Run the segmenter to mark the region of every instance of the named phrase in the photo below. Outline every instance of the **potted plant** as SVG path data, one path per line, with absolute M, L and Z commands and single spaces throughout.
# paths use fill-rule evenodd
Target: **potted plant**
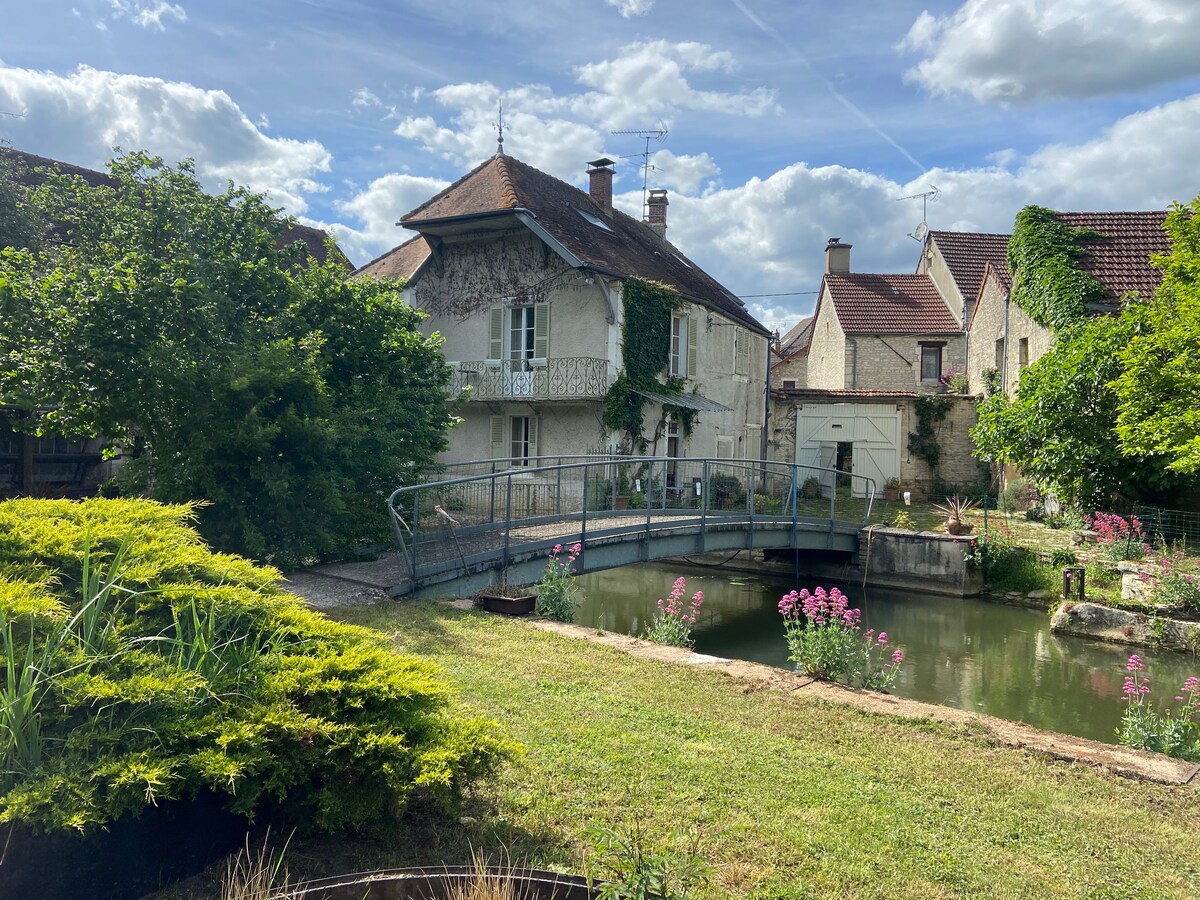
M 504 581 L 486 587 L 476 597 L 476 604 L 487 611 L 516 616 L 529 614 L 534 610 L 538 593 L 533 585 L 511 585 Z
M 946 532 L 952 535 L 966 534 L 972 530 L 972 526 L 963 521 L 965 514 L 978 505 L 978 501 L 965 499 L 956 494 L 951 498 L 947 496 L 945 505 L 933 504 L 934 508 L 944 513 L 946 517 L 945 522 Z
M 899 494 L 900 482 L 898 477 L 891 477 L 886 480 L 884 487 L 884 499 L 887 501 L 894 501 L 898 499 Z

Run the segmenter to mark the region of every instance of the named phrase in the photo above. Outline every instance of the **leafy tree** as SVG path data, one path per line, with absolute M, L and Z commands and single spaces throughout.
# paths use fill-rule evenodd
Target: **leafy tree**
M 1060 332 L 1052 349 L 1022 372 L 1015 396 L 1011 400 L 1001 393 L 988 398 L 979 405 L 979 421 L 971 433 L 978 457 L 1016 464 L 1023 474 L 1087 505 L 1102 504 L 1115 493 L 1151 499 L 1171 493 L 1177 483 L 1156 460 L 1141 455 L 1127 456 L 1118 444 L 1114 431 L 1119 401 L 1109 384 L 1121 373 L 1120 351 L 1138 332 L 1142 324 L 1135 314 L 1092 319 Z
M 1135 311 L 1144 322 L 1142 332 L 1134 337 L 1118 352 L 1123 369 L 1111 384 L 1119 403 L 1116 426 L 1122 449 L 1131 454 L 1160 455 L 1174 472 L 1200 474 L 1200 196 L 1186 206 L 1177 204 L 1166 219 L 1165 227 L 1171 238 L 1171 252 L 1154 260 L 1164 270 L 1164 280 L 1153 302 Z
M 41 412 L 31 427 L 70 434 L 102 435 L 125 445 L 132 459 L 117 476 L 124 487 L 167 502 L 202 500 L 200 530 L 215 545 L 287 566 L 344 553 L 357 544 L 383 537 L 385 493 L 425 465 L 445 446 L 445 431 L 452 420 L 447 368 L 436 341 L 418 333 L 419 314 L 403 302 L 395 285 L 368 281 L 347 282 L 336 264 L 318 265 L 300 242 L 280 248 L 277 237 L 288 224 L 259 196 L 232 185 L 217 197 L 203 193 L 189 161 L 172 168 L 139 152 L 110 162 L 114 185 L 94 187 L 77 178 L 54 174 L 34 194 L 35 203 L 67 236 L 52 253 L 6 251 L 0 254 L 0 393 Z
M 10 152 L 0 146 L 0 248 L 10 247 L 27 248 L 39 244 L 44 230 L 38 216 L 28 203 L 28 191 L 20 176 L 20 172 Z

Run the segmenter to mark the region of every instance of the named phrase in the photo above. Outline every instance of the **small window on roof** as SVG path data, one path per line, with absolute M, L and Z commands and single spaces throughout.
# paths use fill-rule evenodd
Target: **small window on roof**
M 598 217 L 577 207 L 572 207 L 581 217 L 593 225 L 611 233 L 613 229 L 606 223 Z

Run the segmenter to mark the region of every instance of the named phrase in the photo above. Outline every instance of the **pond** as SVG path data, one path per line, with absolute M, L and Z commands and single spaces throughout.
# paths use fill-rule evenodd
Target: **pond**
M 1047 613 L 981 601 L 869 588 L 841 583 L 837 585 L 863 612 L 863 628 L 887 631 L 892 644 L 905 650 L 905 663 L 891 692 L 899 696 L 983 713 L 1049 730 L 1115 743 L 1114 731 L 1122 714 L 1121 694 L 1127 657 L 1134 651 L 1146 659 L 1156 700 L 1171 701 L 1187 676 L 1200 674 L 1200 659 L 1187 654 L 1141 650 L 1074 637 L 1051 635 Z M 657 599 L 667 596 L 676 577 L 687 576 L 687 597 L 703 589 L 706 599 L 694 635 L 697 652 L 790 668 L 777 601 L 794 587 L 832 587 L 834 582 L 813 580 L 794 585 L 790 578 L 740 573 L 724 569 L 646 563 L 579 577 L 585 599 L 575 623 L 621 633 L 637 633 L 655 616 Z

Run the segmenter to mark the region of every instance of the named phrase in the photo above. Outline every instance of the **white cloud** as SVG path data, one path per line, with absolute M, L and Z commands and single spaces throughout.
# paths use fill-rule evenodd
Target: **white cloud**
M 164 31 L 163 18 L 170 17 L 180 22 L 185 22 L 187 18 L 184 8 L 178 4 L 170 3 L 165 0 L 109 0 L 114 19 L 126 18 L 144 29 Z
M 0 68 L 0 108 L 23 112 L 25 116 L 6 125 L 13 146 L 91 168 L 102 168 L 113 147 L 146 150 L 172 161 L 194 157 L 198 174 L 209 188 L 221 188 L 228 179 L 269 194 L 273 202 L 296 214 L 307 209 L 306 194 L 326 190 L 314 177 L 330 169 L 331 155 L 319 142 L 265 136 L 225 92 L 205 90 L 190 84 L 109 72 L 82 66 L 69 75 L 12 67 Z
M 334 232 L 343 251 L 360 265 L 406 240 L 413 235 L 397 225 L 401 217 L 446 187 L 449 183 L 438 179 L 392 173 L 376 179 L 349 200 L 336 202 L 334 207 L 342 215 L 358 221 L 358 226 L 341 223 L 311 223 Z
M 654 0 L 606 0 L 607 4 L 617 9 L 624 18 L 630 18 L 647 14 L 654 7 Z
M 719 169 L 707 152 L 696 155 L 677 155 L 669 150 L 660 150 L 651 154 L 649 162 L 652 168 L 649 178 L 652 186 L 687 193 L 697 193 L 704 183 L 709 181 L 719 174 Z
M 358 109 L 381 108 L 383 104 L 379 97 L 371 91 L 365 87 L 355 90 L 352 94 L 352 106 Z
M 967 0 L 957 11 L 941 17 L 922 11 L 900 46 L 926 55 L 905 77 L 940 95 L 964 91 L 982 102 L 998 104 L 1027 103 L 1056 98 L 1082 98 L 1119 93 L 1200 74 L 1200 4 L 1192 0 Z

